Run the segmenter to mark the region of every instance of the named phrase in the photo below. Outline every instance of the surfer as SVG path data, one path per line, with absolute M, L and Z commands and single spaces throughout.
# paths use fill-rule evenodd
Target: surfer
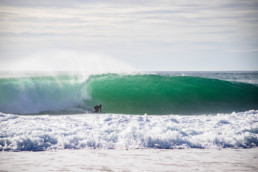
M 95 111 L 93 112 L 101 112 L 102 105 L 100 103 L 99 107 L 98 105 L 94 106 Z

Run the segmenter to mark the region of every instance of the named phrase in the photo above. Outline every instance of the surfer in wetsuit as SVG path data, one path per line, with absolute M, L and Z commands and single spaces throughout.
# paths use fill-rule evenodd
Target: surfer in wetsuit
M 101 112 L 102 105 L 100 104 L 99 106 L 95 105 L 97 106 L 94 106 L 95 111 L 93 112 Z

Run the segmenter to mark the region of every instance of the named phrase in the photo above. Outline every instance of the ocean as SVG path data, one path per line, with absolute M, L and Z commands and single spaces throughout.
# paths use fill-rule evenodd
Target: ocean
M 89 154 L 103 152 L 111 150 L 116 154 L 120 151 L 132 151 L 133 155 L 146 150 L 145 157 L 157 155 L 157 151 L 165 156 L 169 156 L 181 149 L 193 152 L 198 152 L 194 155 L 216 150 L 232 150 L 235 154 L 240 153 L 233 150 L 244 150 L 243 157 L 249 155 L 251 150 L 257 152 L 258 140 L 258 72 L 240 72 L 158 72 L 112 73 L 88 75 L 74 72 L 57 72 L 53 73 L 35 72 L 24 72 L 20 73 L 10 72 L 0 72 L 0 149 L 4 157 L 21 155 L 21 152 L 30 152 L 29 156 L 38 155 L 37 152 L 44 152 L 48 154 L 54 151 L 58 155 L 62 152 L 74 153 L 75 149 Z M 257 170 L 257 165 L 252 165 L 253 161 L 246 161 L 245 167 L 250 166 L 247 171 Z M 93 113 L 93 106 L 102 104 L 102 113 Z M 0 167 L 8 171 L 10 166 L 4 166 L 2 162 L 8 160 L 1 158 Z M 257 162 L 258 156 L 255 152 L 250 158 Z M 112 171 L 112 165 L 103 170 Z M 155 165 L 154 171 L 162 171 Z M 152 171 L 144 168 L 138 171 Z M 170 155 L 163 152 L 165 150 L 170 151 Z M 183 162 L 178 170 L 182 171 Z M 34 167 L 26 170 L 32 172 Z M 128 167 L 128 171 L 136 171 Z M 136 157 L 132 156 L 131 162 Z M 185 152 L 182 156 L 187 157 Z M 211 158 L 212 154 L 206 155 Z M 24 171 L 20 169 L 15 171 Z

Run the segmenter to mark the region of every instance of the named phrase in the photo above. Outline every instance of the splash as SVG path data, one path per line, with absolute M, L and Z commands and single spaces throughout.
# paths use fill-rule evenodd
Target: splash
M 113 58 L 109 56 L 98 53 L 88 53 L 80 51 L 75 52 L 73 51 L 48 51 L 44 52 L 36 53 L 32 55 L 22 59 L 14 62 L 7 67 L 8 70 L 13 71 L 42 71 L 50 73 L 57 71 L 65 71 L 74 72 L 78 74 L 83 75 L 89 76 L 90 74 L 113 73 L 129 72 L 134 69 L 128 64 L 122 61 Z
M 147 149 L 153 148 L 158 149 L 171 149 L 198 148 L 202 149 L 221 148 L 250 148 L 258 146 L 258 126 L 257 122 L 258 116 L 258 111 L 246 111 L 246 112 L 226 114 L 190 116 L 166 115 L 168 116 L 132 115 L 108 114 L 96 114 L 49 116 L 50 115 L 32 116 L 25 116 L 6 114 L 0 113 L 0 123 L 1 127 L 0 138 L 0 151 L 35 151 L 73 149 Z

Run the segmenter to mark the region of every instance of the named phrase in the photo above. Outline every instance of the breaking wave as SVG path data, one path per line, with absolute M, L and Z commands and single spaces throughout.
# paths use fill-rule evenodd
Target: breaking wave
M 58 114 L 91 113 L 95 104 L 103 104 L 103 111 L 107 113 L 138 114 L 193 114 L 216 113 L 227 113 L 245 111 L 253 109 L 258 109 L 258 86 L 250 84 L 189 76 L 163 76 L 154 74 L 132 75 L 105 74 L 103 75 L 93 75 L 84 81 L 80 76 L 70 76 L 66 75 L 53 77 L 49 76 L 26 77 L 20 78 L 4 78 L 0 79 L 0 112 L 6 113 L 23 114 Z

